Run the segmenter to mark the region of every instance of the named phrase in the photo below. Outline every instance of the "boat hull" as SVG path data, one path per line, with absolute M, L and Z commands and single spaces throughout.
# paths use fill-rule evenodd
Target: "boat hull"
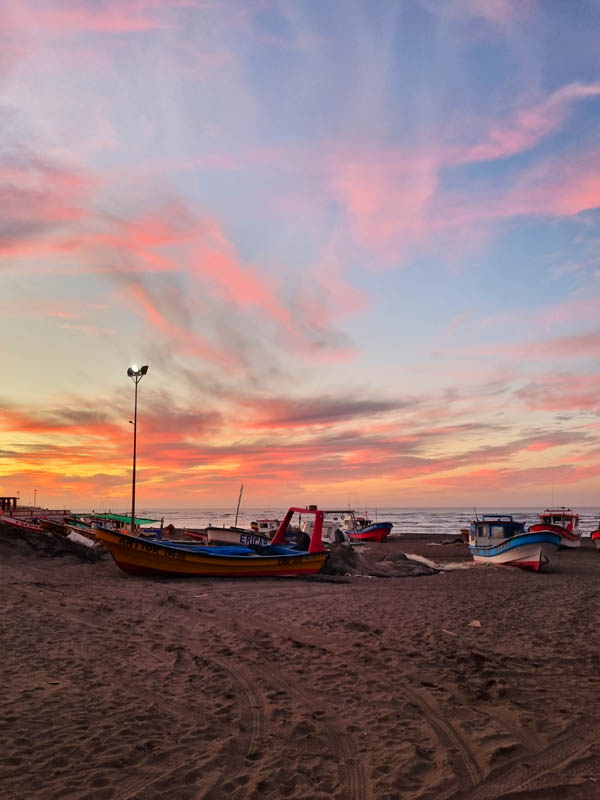
M 39 524 L 12 517 L 2 515 L 0 518 L 0 526 L 4 525 L 8 528 L 13 529 L 29 530 L 30 531 L 43 532 L 44 528 Z
M 560 548 L 575 548 L 580 547 L 581 536 L 579 532 L 575 531 L 570 531 L 563 526 L 550 523 L 544 523 L 540 522 L 529 527 L 529 532 L 534 533 L 550 533 L 560 536 Z
M 350 540 L 355 541 L 368 541 L 381 542 L 388 536 L 392 528 L 392 523 L 386 522 L 381 522 L 366 526 L 354 531 L 347 531 Z
M 597 550 L 600 550 L 600 529 L 591 532 L 591 538 Z
M 273 549 L 282 551 L 273 555 L 256 554 L 248 548 L 239 547 L 238 550 L 248 550 L 243 554 L 224 554 L 214 553 L 220 548 L 184 548 L 155 541 L 145 540 L 128 534 L 98 531 L 97 536 L 109 551 L 118 566 L 124 571 L 131 574 L 176 577 L 252 577 L 309 575 L 319 572 L 327 555 L 326 551 L 289 553 L 289 549 L 284 547 Z
M 519 567 L 538 572 L 560 545 L 560 538 L 558 534 L 545 532 L 535 533 L 528 532 L 514 536 L 488 546 L 470 545 L 471 554 L 476 563 L 495 564 Z
M 62 534 L 66 536 L 69 532 L 68 528 L 64 523 L 58 522 L 54 520 L 43 518 L 39 518 L 38 523 L 45 530 Z
M 265 545 L 270 544 L 270 539 L 251 530 L 247 530 L 233 527 L 223 528 L 208 526 L 206 529 L 207 540 L 209 544 L 246 546 Z

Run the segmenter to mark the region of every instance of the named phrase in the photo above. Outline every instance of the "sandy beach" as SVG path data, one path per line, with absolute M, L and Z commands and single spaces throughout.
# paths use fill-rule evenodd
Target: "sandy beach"
M 87 564 L 70 555 L 50 559 L 0 538 L 0 599 L 2 610 L 2 699 L 0 703 L 0 784 L 5 800 L 119 800 L 280 798 L 514 800 L 521 798 L 588 800 L 600 797 L 598 691 L 600 648 L 596 603 L 600 596 L 600 556 L 586 539 L 579 550 L 560 551 L 541 575 L 506 567 L 470 567 L 428 576 L 384 579 L 354 577 L 335 582 L 294 579 L 144 579 L 124 575 L 109 557 Z M 433 537 L 401 537 L 369 548 L 371 553 L 416 552 L 440 563 L 471 564 L 467 546 Z

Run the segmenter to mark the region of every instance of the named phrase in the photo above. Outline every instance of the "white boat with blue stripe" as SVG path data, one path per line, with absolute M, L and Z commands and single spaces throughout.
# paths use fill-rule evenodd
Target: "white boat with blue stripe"
M 550 532 L 535 532 L 525 531 L 525 523 L 515 521 L 511 515 L 493 514 L 484 514 L 481 518 L 472 522 L 469 531 L 469 541 L 470 551 L 475 562 L 487 564 L 500 564 L 520 567 L 538 572 L 549 561 L 551 554 L 559 548 L 562 539 L 558 534 Z

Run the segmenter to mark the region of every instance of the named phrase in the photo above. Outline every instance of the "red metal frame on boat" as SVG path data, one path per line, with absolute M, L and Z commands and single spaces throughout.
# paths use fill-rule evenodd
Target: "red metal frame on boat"
M 295 512 L 303 514 L 315 514 L 315 521 L 311 537 L 310 545 L 308 551 L 310 553 L 319 552 L 323 550 L 322 543 L 322 533 L 324 512 L 320 510 L 312 508 L 307 508 L 291 507 L 286 514 L 272 540 L 270 544 L 285 544 L 284 537 L 292 517 Z

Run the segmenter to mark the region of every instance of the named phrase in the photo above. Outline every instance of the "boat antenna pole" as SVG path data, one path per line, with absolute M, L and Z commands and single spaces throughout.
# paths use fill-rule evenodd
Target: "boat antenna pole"
M 238 518 L 241 499 L 243 491 L 244 486 L 241 483 L 240 489 L 237 506 L 234 527 L 237 527 Z
M 476 520 L 477 522 L 478 520 L 478 516 L 477 511 L 475 506 L 474 505 L 474 509 Z

